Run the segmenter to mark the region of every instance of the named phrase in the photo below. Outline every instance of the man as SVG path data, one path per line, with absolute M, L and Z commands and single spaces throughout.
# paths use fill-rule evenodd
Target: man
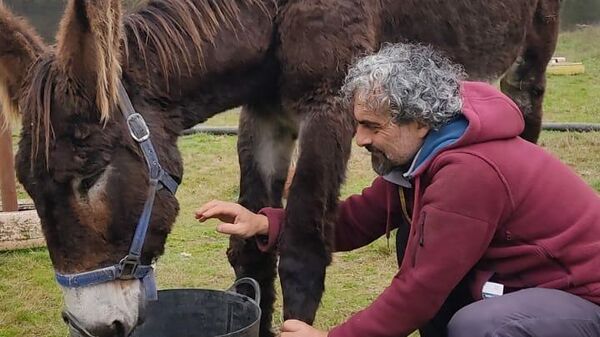
M 402 44 L 385 46 L 377 54 L 361 59 L 350 69 L 342 92 L 357 119 L 356 143 L 372 152 L 373 169 L 380 175 L 370 187 L 340 203 L 336 222 L 334 248 L 338 251 L 350 250 L 366 245 L 398 226 L 398 252 L 400 267 L 390 286 L 367 308 L 328 332 L 319 331 L 299 321 L 285 321 L 282 327 L 281 337 L 400 337 L 420 328 L 422 336 L 475 337 L 486 336 L 558 336 L 563 337 L 600 336 L 600 196 L 568 167 L 539 147 L 518 137 L 524 126 L 522 114 L 511 100 L 488 84 L 462 81 L 462 71 L 427 46 Z M 234 203 L 214 201 L 201 207 L 196 214 L 199 221 L 217 217 L 225 222 L 216 228 L 223 233 L 248 237 L 256 236 L 263 250 L 275 248 L 284 215 L 283 209 L 266 208 L 255 214 Z

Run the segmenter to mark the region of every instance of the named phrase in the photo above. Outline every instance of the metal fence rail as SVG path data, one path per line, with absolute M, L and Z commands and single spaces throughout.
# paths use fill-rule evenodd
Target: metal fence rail
M 553 131 L 576 132 L 594 132 L 600 131 L 600 124 L 582 123 L 543 123 L 542 130 Z
M 542 129 L 548 131 L 575 132 L 600 132 L 600 124 L 582 123 L 542 123 Z M 228 126 L 224 126 L 220 127 L 197 125 L 189 129 L 184 130 L 182 134 L 185 135 L 204 133 L 215 135 L 237 135 L 238 131 L 238 127 Z

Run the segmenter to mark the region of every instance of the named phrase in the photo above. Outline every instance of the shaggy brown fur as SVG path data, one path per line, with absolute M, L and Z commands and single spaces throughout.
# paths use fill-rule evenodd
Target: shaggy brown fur
M 523 135 L 534 142 L 538 137 L 544 86 L 544 69 L 556 44 L 558 0 L 481 0 L 468 2 L 448 0 L 397 1 L 393 0 L 155 0 L 122 19 L 119 0 L 70 0 L 59 31 L 57 49 L 46 49 L 35 33 L 0 5 L 0 57 L 2 105 L 21 108 L 23 127 L 17 162 L 19 179 L 33 198 L 40 215 L 54 267 L 61 272 L 76 272 L 113 264 L 126 253 L 146 192 L 146 172 L 142 154 L 131 139 L 115 106 L 115 84 L 121 78 L 137 110 L 147 119 L 160 161 L 169 172 L 182 176 L 182 162 L 175 143 L 181 131 L 231 107 L 243 105 L 238 146 L 241 171 L 240 202 L 254 211 L 268 205 L 282 206 L 281 196 L 295 139 L 299 138 L 300 153 L 286 208 L 286 221 L 280 244 L 279 272 L 282 282 L 285 317 L 312 322 L 322 294 L 325 270 L 330 261 L 330 236 L 339 192 L 349 155 L 354 122 L 351 112 L 343 109 L 336 95 L 347 67 L 356 57 L 377 50 L 382 42 L 422 42 L 434 44 L 457 62 L 462 63 L 472 79 L 492 80 L 504 75 L 501 86 L 523 109 L 528 127 Z M 270 336 L 276 262 L 275 254 L 260 254 L 254 241 L 232 237 L 228 257 L 238 277 L 252 276 L 261 282 L 263 315 L 261 336 Z M 164 190 L 157 197 L 143 258 L 145 263 L 160 255 L 178 210 L 176 199 Z
M 206 72 L 203 48 L 207 42 L 213 44 L 218 36 L 221 29 L 233 30 L 242 25 L 240 18 L 240 4 L 233 1 L 224 2 L 211 0 L 200 2 L 186 1 L 164 2 L 156 2 L 138 12 L 127 16 L 124 23 L 127 32 L 127 36 L 135 40 L 130 42 L 135 46 L 146 66 L 148 66 L 147 49 L 153 50 L 158 58 L 160 69 L 166 78 L 183 76 L 183 72 L 189 77 L 192 73 L 194 67 L 201 66 Z M 265 17 L 269 17 L 269 9 L 266 3 L 257 0 L 247 1 L 249 6 L 255 6 L 264 11 Z M 128 49 L 125 54 L 129 55 Z M 129 43 L 125 43 L 126 48 Z
M 58 44 L 57 48 L 58 62 L 61 66 L 63 72 L 72 78 L 84 75 L 90 78 L 77 78 L 81 81 L 87 81 L 89 86 L 96 88 L 96 103 L 100 112 L 101 120 L 105 121 L 109 118 L 110 112 L 116 105 L 117 93 L 117 83 L 121 76 L 120 57 L 120 49 L 122 36 L 120 23 L 121 15 L 121 0 L 100 0 L 98 1 L 70 1 L 66 9 L 65 18 L 61 21 L 57 38 Z M 80 45 L 86 45 L 82 49 Z

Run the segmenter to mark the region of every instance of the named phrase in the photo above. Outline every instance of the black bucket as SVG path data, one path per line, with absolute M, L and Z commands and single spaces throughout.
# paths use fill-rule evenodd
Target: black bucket
M 233 337 L 258 337 L 261 312 L 259 305 L 260 301 L 260 289 L 257 281 L 250 278 L 244 278 L 237 281 L 226 291 L 195 289 L 176 289 L 162 290 L 158 292 L 158 301 L 149 303 L 145 317 L 144 323 L 136 328 L 131 337 L 218 337 L 222 336 Z M 237 293 L 235 289 L 240 284 L 246 284 L 254 287 L 255 299 Z

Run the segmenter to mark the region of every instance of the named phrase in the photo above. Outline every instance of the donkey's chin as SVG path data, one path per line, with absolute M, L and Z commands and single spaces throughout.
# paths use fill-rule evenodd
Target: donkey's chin
M 140 280 L 118 280 L 91 286 L 76 288 L 63 288 L 65 307 L 64 320 L 69 325 L 71 337 L 127 337 L 142 318 L 144 303 L 144 291 Z

